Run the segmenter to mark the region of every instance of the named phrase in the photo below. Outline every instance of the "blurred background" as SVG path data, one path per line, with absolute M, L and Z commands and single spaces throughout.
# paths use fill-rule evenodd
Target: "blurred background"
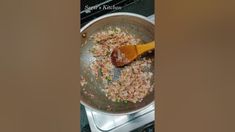
M 83 106 L 81 106 L 81 120 L 78 114 L 79 109 L 78 100 L 79 89 L 77 88 L 79 75 L 78 67 L 79 31 L 78 27 L 80 22 L 78 18 L 81 14 L 82 20 L 82 26 L 91 20 L 99 16 L 99 11 L 78 14 L 78 2 L 82 4 L 82 8 L 89 2 L 97 3 L 108 2 L 126 2 L 123 0 L 116 1 L 112 0 L 80 0 L 68 0 L 64 1 L 52 0 L 26 0 L 22 1 L 16 0 L 0 0 L 0 14 L 1 18 L 0 25 L 0 100 L 1 107 L 0 112 L 0 132 L 79 132 L 79 121 L 82 121 L 81 126 L 88 126 L 83 128 L 82 131 L 89 131 L 89 128 Z M 159 74 L 161 78 L 157 80 L 158 84 L 157 100 L 160 105 L 158 108 L 157 126 L 157 132 L 234 132 L 235 109 L 234 105 L 235 69 L 234 53 L 235 45 L 235 21 L 234 0 L 215 1 L 211 0 L 194 0 L 190 1 L 182 0 L 157 0 L 158 19 L 157 22 L 158 25 L 156 34 L 160 43 L 159 51 L 157 57 L 161 66 Z M 147 0 L 127 0 L 131 3 L 125 5 L 120 11 L 135 12 L 147 16 L 153 13 L 153 1 Z

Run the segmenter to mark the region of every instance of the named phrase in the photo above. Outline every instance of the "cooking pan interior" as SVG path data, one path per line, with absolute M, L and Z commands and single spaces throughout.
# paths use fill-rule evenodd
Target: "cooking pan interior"
M 110 27 L 118 27 L 126 30 L 130 33 L 141 39 L 141 42 L 149 42 L 154 40 L 154 24 L 137 15 L 129 14 L 114 14 L 103 18 L 93 21 L 84 27 L 81 32 L 81 40 L 82 44 L 80 50 L 80 74 L 84 77 L 87 82 L 88 83 L 81 88 L 81 103 L 90 108 L 101 112 L 113 114 L 129 114 L 137 111 L 144 108 L 154 102 L 154 92 L 149 93 L 143 100 L 142 102 L 133 103 L 129 102 L 114 102 L 108 99 L 105 94 L 102 90 L 104 86 L 100 78 L 97 79 L 92 73 L 90 68 L 89 68 L 91 64 L 95 59 L 89 51 L 92 48 L 93 42 L 88 38 L 95 33 L 106 29 Z M 120 73 L 121 68 L 116 68 L 112 70 L 114 70 L 116 74 Z M 154 53 L 150 54 L 146 54 L 146 57 L 154 58 Z M 154 62 L 150 69 L 146 69 L 154 72 Z M 154 83 L 152 78 L 151 83 Z

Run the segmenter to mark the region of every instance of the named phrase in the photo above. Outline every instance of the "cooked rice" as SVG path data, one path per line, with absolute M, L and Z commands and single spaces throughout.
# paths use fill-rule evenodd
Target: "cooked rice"
M 83 76 L 81 76 L 80 83 L 82 87 L 86 85 L 87 83 L 87 82 Z
M 112 80 L 114 75 L 113 70 L 114 67 L 110 59 L 110 55 L 113 49 L 120 46 L 127 45 L 132 44 L 130 45 L 135 45 L 139 43 L 141 39 L 137 39 L 126 31 L 119 29 L 121 28 L 115 27 L 117 28 L 110 28 L 107 30 L 102 31 L 95 34 L 91 37 L 94 43 L 92 50 L 93 55 L 96 59 L 90 66 L 91 70 L 98 79 L 99 76 L 103 80 L 105 87 L 104 91 L 109 100 L 120 102 L 118 101 L 129 101 L 134 103 L 141 102 L 146 95 L 153 90 L 153 86 L 150 81 L 153 76 L 153 72 L 148 72 L 144 69 L 150 69 L 151 63 L 154 62 L 150 59 L 141 58 L 133 62 L 129 65 L 124 67 L 121 71 L 121 74 L 118 80 Z

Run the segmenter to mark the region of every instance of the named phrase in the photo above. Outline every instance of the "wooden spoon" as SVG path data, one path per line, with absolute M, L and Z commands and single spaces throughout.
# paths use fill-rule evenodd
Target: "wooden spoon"
M 150 50 L 153 50 L 155 47 L 155 41 L 150 42 L 145 44 L 131 45 L 127 45 L 116 48 L 115 48 L 111 54 L 111 60 L 112 64 L 116 66 L 116 67 L 120 67 L 125 65 L 128 64 L 134 60 L 139 56 L 144 53 Z

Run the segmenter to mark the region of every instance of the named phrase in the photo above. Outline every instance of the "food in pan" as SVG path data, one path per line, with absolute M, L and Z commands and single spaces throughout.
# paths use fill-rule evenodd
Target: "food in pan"
M 87 83 L 87 82 L 83 76 L 81 76 L 80 82 L 81 86 L 85 86 Z
M 130 44 L 133 45 L 140 43 L 140 39 L 137 38 L 124 29 L 117 27 L 109 27 L 108 29 L 100 31 L 91 36 L 91 38 L 94 44 L 91 51 L 95 59 L 90 66 L 92 72 L 97 78 L 101 78 L 105 87 L 106 88 L 102 90 L 106 93 L 105 94 L 110 100 L 119 102 L 122 101 L 127 102 L 127 101 L 135 103 L 137 102 L 141 102 L 148 93 L 153 91 L 153 85 L 150 80 L 153 78 L 153 73 L 145 69 L 150 69 L 151 65 L 154 61 L 151 59 L 142 57 L 137 59 L 137 60 L 122 68 L 118 79 L 115 79 L 115 70 L 114 72 L 115 67 L 112 65 L 110 55 L 113 49 L 117 47 Z

